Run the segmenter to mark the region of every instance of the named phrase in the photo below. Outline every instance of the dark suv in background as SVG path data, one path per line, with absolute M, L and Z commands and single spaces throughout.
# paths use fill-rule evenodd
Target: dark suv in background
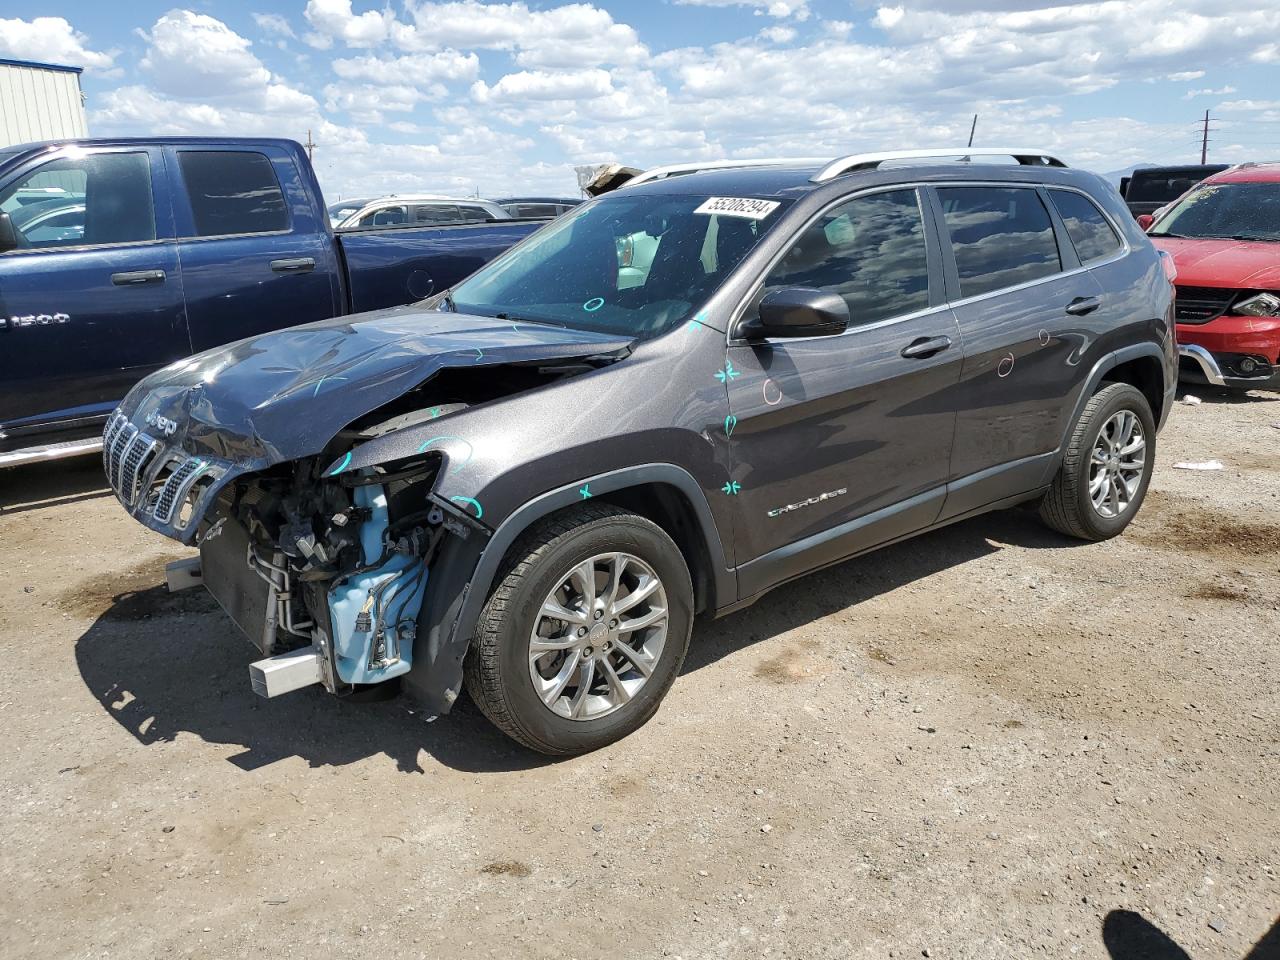
M 755 161 L 623 187 L 565 214 L 452 289 L 420 304 L 268 333 L 202 354 L 149 376 L 122 403 L 105 436 L 105 466 L 122 504 L 144 525 L 200 548 L 203 582 L 267 656 L 250 668 L 255 688 L 268 697 L 317 682 L 338 695 L 397 678 L 434 713 L 450 709 L 464 684 L 485 714 L 520 743 L 549 754 L 587 751 L 631 733 L 652 715 L 682 666 L 696 612 L 726 615 L 801 574 L 986 511 L 1034 501 L 1047 524 L 1069 536 L 1098 541 L 1120 534 L 1141 507 L 1177 379 L 1172 287 L 1167 266 L 1106 182 L 1035 151 L 958 149 L 928 156 L 1011 154 L 1018 164 L 924 162 L 924 151 L 847 157 L 825 164 Z M 622 251 L 639 237 L 651 252 L 621 285 Z
M 1162 207 L 1171 203 L 1207 177 L 1227 169 L 1226 164 L 1207 164 L 1203 165 L 1193 165 L 1137 168 L 1131 175 L 1121 180 L 1120 193 L 1134 217 L 1153 214 Z

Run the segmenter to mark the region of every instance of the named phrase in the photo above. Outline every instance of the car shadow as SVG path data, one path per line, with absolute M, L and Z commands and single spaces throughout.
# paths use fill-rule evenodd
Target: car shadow
M 0 514 L 7 515 L 110 496 L 111 492 L 106 482 L 100 456 L 86 456 L 29 464 L 0 470 Z
M 1111 910 L 1103 920 L 1102 938 L 1111 960 L 1190 960 L 1190 955 L 1170 937 L 1152 923 L 1137 913 L 1129 910 Z M 1242 960 L 1280 960 L 1280 920 L 1277 920 Z
M 423 773 L 422 751 L 449 768 L 472 773 L 510 772 L 557 762 L 521 748 L 496 730 L 464 696 L 452 713 L 429 722 L 407 697 L 366 704 L 335 698 L 314 687 L 269 700 L 252 694 L 246 667 L 258 654 L 203 589 L 171 593 L 161 585 L 118 593 L 77 641 L 74 654 L 84 683 L 109 716 L 145 746 L 172 743 L 182 734 L 241 748 L 228 761 L 247 772 L 295 756 L 314 767 L 343 766 L 385 753 L 403 772 Z M 1042 529 L 1026 512 L 1006 512 L 972 520 L 822 571 L 769 593 L 751 608 L 715 623 L 699 622 L 683 672 L 695 671 L 754 644 L 940 571 L 999 551 L 1001 542 L 1043 548 L 1069 548 L 1074 543 Z

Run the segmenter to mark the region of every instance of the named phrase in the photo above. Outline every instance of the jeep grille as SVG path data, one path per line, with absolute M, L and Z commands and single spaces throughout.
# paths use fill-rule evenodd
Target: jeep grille
M 188 526 L 202 497 L 224 472 L 222 467 L 205 458 L 191 456 L 180 450 L 166 450 L 163 443 L 137 428 L 121 413 L 111 416 L 104 433 L 103 450 L 104 471 L 114 492 L 122 504 L 140 519 L 146 517 L 161 525 L 183 530 Z

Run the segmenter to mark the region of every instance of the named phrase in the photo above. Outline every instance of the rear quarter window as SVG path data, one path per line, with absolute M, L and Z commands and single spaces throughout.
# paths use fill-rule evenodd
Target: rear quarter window
M 1099 208 L 1088 198 L 1072 191 L 1050 190 L 1049 194 L 1056 209 L 1063 221 L 1081 263 L 1086 264 L 1111 256 L 1122 248 L 1121 240 Z
M 959 275 L 961 297 L 966 298 L 1047 277 L 1062 271 L 1061 262 L 1051 218 L 1037 192 L 1030 188 L 975 187 L 940 187 L 939 193 Z
M 178 162 L 191 204 L 196 236 L 216 236 L 287 231 L 289 224 L 285 201 L 270 160 L 264 154 L 247 151 L 179 151 Z

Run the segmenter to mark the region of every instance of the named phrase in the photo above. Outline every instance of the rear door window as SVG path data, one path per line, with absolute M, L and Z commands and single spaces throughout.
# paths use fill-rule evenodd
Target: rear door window
M 276 232 L 287 230 L 289 225 L 286 203 L 270 160 L 263 154 L 249 151 L 178 151 L 178 162 L 190 201 L 196 236 L 204 237 Z
M 966 298 L 1040 279 L 1060 272 L 1062 267 L 1051 219 L 1035 188 L 969 187 L 945 187 L 938 190 L 955 257 L 962 297 Z
M 1049 194 L 1056 209 L 1063 221 L 1081 263 L 1086 264 L 1108 257 L 1119 251 L 1122 246 L 1120 239 L 1104 215 L 1090 199 L 1076 192 L 1061 190 L 1050 190 Z
M 839 294 L 849 306 L 851 328 L 923 310 L 930 304 L 926 236 L 916 190 L 907 189 L 861 196 L 828 211 L 803 232 L 766 279 L 763 292 L 786 287 L 809 287 Z

